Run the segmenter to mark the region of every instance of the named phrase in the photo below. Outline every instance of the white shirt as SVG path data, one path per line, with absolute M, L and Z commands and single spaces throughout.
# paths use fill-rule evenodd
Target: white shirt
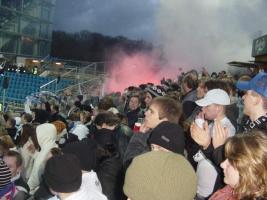
M 83 140 L 81 139 L 86 138 L 89 133 L 89 129 L 83 124 L 80 122 L 76 122 L 74 126 L 69 132 L 75 135 L 77 135 L 79 140 Z
M 86 172 L 82 174 L 82 183 L 80 188 L 78 191 L 74 192 L 64 200 L 108 200 L 106 196 L 102 193 L 102 188 L 96 173 L 93 171 L 89 171 L 91 172 Z M 57 196 L 52 198 L 48 199 L 50 200 L 58 200 Z

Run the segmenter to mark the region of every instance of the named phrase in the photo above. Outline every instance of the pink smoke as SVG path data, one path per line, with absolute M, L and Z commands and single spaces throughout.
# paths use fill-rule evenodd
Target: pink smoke
M 106 93 L 118 91 L 122 91 L 126 88 L 130 86 L 138 86 L 142 84 L 150 82 L 158 85 L 163 77 L 168 78 L 177 79 L 177 75 L 181 72 L 181 68 L 177 66 L 178 67 L 173 67 L 167 66 L 160 61 L 158 54 L 154 52 L 150 53 L 143 53 L 139 52 L 132 55 L 127 55 L 123 52 L 119 52 L 112 56 L 112 60 L 114 60 L 107 68 L 108 73 L 108 77 L 105 82 L 105 91 Z

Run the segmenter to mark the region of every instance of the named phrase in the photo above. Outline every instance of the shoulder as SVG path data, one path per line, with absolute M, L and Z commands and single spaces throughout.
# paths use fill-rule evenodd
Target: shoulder
M 235 128 L 233 124 L 231 122 L 229 118 L 225 117 L 223 121 L 222 122 L 224 126 L 229 128 L 231 133 L 229 134 L 235 134 L 236 129 Z
M 147 140 L 149 137 L 150 133 L 134 133 L 132 137 L 131 138 L 130 143 L 139 141 L 140 142 L 147 142 Z
M 16 187 L 18 191 L 22 191 L 26 193 L 28 193 L 30 189 L 28 185 L 22 178 L 21 176 L 19 179 L 18 179 L 14 182 Z
M 102 192 L 101 184 L 96 173 L 92 169 L 91 171 L 83 173 L 82 178 L 82 184 L 86 185 L 86 187 L 91 188 L 93 188 L 97 190 Z

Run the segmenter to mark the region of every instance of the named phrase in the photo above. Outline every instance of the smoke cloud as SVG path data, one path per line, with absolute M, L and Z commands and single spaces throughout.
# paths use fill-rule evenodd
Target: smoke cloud
M 243 61 L 251 60 L 252 40 L 267 31 L 266 25 L 267 19 L 263 16 L 264 10 L 267 6 L 267 2 L 263 0 L 257 0 L 253 1 L 245 0 L 233 0 L 229 1 L 213 0 L 160 0 L 160 4 L 157 17 L 158 27 L 158 32 L 157 41 L 163 46 L 166 57 L 170 64 L 183 63 L 183 68 L 190 69 L 194 68 L 199 69 L 205 67 L 210 71 L 219 71 L 227 67 L 227 63 L 234 60 Z
M 157 49 L 163 52 L 165 61 L 163 63 L 158 53 L 137 53 L 130 56 L 121 52 L 114 54 L 113 57 L 116 61 L 108 67 L 110 70 L 110 77 L 106 82 L 106 91 L 121 91 L 131 85 L 137 86 L 143 83 L 151 82 L 158 84 L 163 77 L 170 78 L 176 78 L 181 71 L 187 71 L 191 69 L 201 70 L 204 66 L 209 72 L 225 70 L 230 67 L 226 64 L 231 61 L 245 61 L 254 60 L 251 58 L 252 40 L 266 33 L 267 33 L 267 18 L 263 16 L 267 8 L 267 0 L 233 0 L 229 1 L 215 0 L 159 0 L 154 2 L 157 6 L 154 23 L 148 23 L 147 26 L 154 26 L 155 32 L 151 37 Z M 241 69 L 235 68 L 231 70 Z
M 176 79 L 178 74 L 181 72 L 181 69 L 169 66 L 160 59 L 160 55 L 157 51 L 149 52 L 139 52 L 129 55 L 121 51 L 119 51 L 112 55 L 112 61 L 107 67 L 109 76 L 106 80 L 105 85 L 105 92 L 122 91 L 126 88 L 130 86 L 138 86 L 142 84 L 150 82 L 150 83 L 159 84 L 163 77 L 168 78 Z

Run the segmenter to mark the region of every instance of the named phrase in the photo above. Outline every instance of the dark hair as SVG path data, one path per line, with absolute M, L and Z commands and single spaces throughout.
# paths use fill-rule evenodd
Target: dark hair
M 102 126 L 104 123 L 110 126 L 116 125 L 120 123 L 120 121 L 119 117 L 112 113 L 112 112 L 106 111 L 108 112 L 100 112 L 95 118 L 94 123 L 99 126 Z
M 6 123 L 10 117 L 8 113 L 4 113 L 3 116 L 3 117 L 5 121 Z
M 4 156 L 11 157 L 15 157 L 16 159 L 16 166 L 18 167 L 22 166 L 23 162 L 23 159 L 20 153 L 16 152 L 18 151 L 9 150 Z
M 45 110 L 50 113 L 51 111 L 51 106 L 49 102 L 45 102 Z
M 227 87 L 228 93 L 229 94 L 233 95 L 234 97 L 236 93 L 236 86 L 233 80 L 229 79 L 226 79 L 222 81 L 225 82 Z
M 218 76 L 216 72 L 212 72 L 211 77 L 217 78 Z
M 197 81 L 192 78 L 192 76 L 188 75 L 187 75 L 183 78 L 182 83 L 185 83 L 186 84 L 188 88 L 192 89 L 196 89 L 197 87 Z
M 81 102 L 83 99 L 83 95 L 77 95 L 77 99 Z
M 49 117 L 49 115 L 47 111 L 40 109 L 34 109 L 31 111 L 35 113 L 35 117 L 34 122 L 36 123 L 38 123 L 42 124 L 47 122 Z
M 208 91 L 214 89 L 221 89 L 228 93 L 229 93 L 228 86 L 226 82 L 221 80 L 211 79 L 207 80 L 205 83 L 205 87 L 206 87 Z
M 75 111 L 77 112 L 73 112 L 69 115 L 69 119 L 72 121 L 79 121 L 80 119 L 80 111 Z
M 53 110 L 56 110 L 54 111 L 59 112 L 59 106 L 57 105 L 52 105 Z
M 89 105 L 84 104 L 83 106 L 82 104 L 82 110 L 85 111 L 92 113 L 93 111 L 92 107 Z
M 180 92 L 176 91 L 171 91 L 167 93 L 165 97 L 168 97 L 173 99 L 177 101 L 180 101 L 181 99 L 182 94 Z
M 10 118 L 6 121 L 9 122 L 12 127 L 15 127 L 16 125 L 16 120 L 12 118 Z
M 132 98 L 137 98 L 139 103 L 140 103 L 141 100 L 139 95 L 133 94 L 135 95 L 131 95 L 129 99 L 130 101 L 131 99 Z
M 99 101 L 98 108 L 99 110 L 103 110 L 105 111 L 112 107 L 115 107 L 113 101 L 111 97 L 107 96 L 103 98 Z
M 50 154 L 51 152 L 52 156 L 62 155 L 63 153 L 61 149 L 56 147 L 55 147 L 51 149 L 50 150 Z
M 87 112 L 88 111 L 84 111 L 80 112 L 80 117 L 81 115 L 84 116 L 85 120 L 86 123 L 90 121 L 91 119 L 91 113 Z
M 32 115 L 28 113 L 24 113 L 22 116 L 25 120 L 25 121 L 29 123 L 30 122 L 32 121 Z
M 2 155 L 6 154 L 7 151 L 8 153 L 9 147 L 8 146 L 4 141 L 0 140 L 0 156 L 4 156 Z
M 18 147 L 19 146 L 23 147 L 27 141 L 28 141 L 30 137 L 34 145 L 35 149 L 37 149 L 39 151 L 41 149 L 38 142 L 36 134 L 36 128 L 29 124 L 24 124 L 22 127 L 22 131 L 21 138 L 19 142 L 19 143 Z
M 81 109 L 82 107 L 82 105 L 80 101 L 75 101 L 74 104 L 77 108 Z

